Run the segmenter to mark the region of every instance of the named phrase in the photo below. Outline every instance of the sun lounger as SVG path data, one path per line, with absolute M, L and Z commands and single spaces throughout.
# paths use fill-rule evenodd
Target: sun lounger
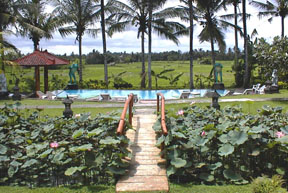
M 111 94 L 105 93 L 101 93 L 103 94 L 100 94 L 102 102 L 103 101 L 108 101 L 112 99 L 110 95 Z
M 183 91 L 180 96 L 180 99 L 185 99 L 189 98 L 190 92 L 184 91 Z

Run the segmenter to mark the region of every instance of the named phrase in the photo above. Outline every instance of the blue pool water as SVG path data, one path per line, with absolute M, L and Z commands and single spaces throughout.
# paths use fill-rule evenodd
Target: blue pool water
M 191 95 L 190 93 L 190 98 L 197 96 L 204 97 L 205 93 L 213 90 L 205 89 L 195 89 L 191 90 L 187 89 L 179 89 L 175 90 L 65 90 L 61 92 L 56 96 L 60 98 L 64 98 L 68 95 L 77 95 L 79 99 L 86 99 L 96 97 L 103 93 L 109 94 L 112 97 L 126 97 L 131 93 L 132 93 L 138 96 L 138 98 L 143 99 L 156 99 L 158 95 L 155 95 L 159 92 L 163 94 L 166 100 L 167 99 L 179 99 L 181 93 L 187 91 L 192 93 Z M 218 93 L 222 96 L 226 95 L 229 91 L 227 90 L 217 90 Z

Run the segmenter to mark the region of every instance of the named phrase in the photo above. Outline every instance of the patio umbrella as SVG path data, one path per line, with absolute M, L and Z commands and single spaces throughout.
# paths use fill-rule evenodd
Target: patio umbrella
M 44 92 L 48 91 L 48 67 L 50 66 L 61 65 L 65 65 L 69 64 L 69 60 L 59 58 L 49 53 L 47 50 L 43 51 L 35 50 L 34 52 L 28 55 L 13 61 L 19 64 L 21 66 L 31 67 L 35 67 L 35 74 L 36 88 L 35 92 L 40 90 L 40 72 L 39 68 L 42 67 L 44 67 Z

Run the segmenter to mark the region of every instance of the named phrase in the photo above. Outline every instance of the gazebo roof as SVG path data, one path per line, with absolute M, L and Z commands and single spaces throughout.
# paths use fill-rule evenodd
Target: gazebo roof
M 14 61 L 17 63 L 21 66 L 29 66 L 33 67 L 34 66 L 47 66 L 62 65 L 69 64 L 69 60 L 59 58 L 49 53 L 48 52 L 47 50 L 43 51 L 35 50 L 34 52 L 28 55 L 23 57 L 16 60 Z

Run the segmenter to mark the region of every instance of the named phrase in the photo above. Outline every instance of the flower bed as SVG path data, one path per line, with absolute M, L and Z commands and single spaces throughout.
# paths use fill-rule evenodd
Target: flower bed
M 271 108 L 265 105 L 258 115 L 242 114 L 240 107 L 226 108 L 220 111 L 212 108 L 207 109 L 203 109 L 193 106 L 188 108 L 178 111 L 177 115 L 166 117 L 167 128 L 169 132 L 167 136 L 161 134 L 160 118 L 155 124 L 154 128 L 157 133 L 157 145 L 165 144 L 162 152 L 166 157 L 168 166 L 167 173 L 171 180 L 175 179 L 183 181 L 192 181 L 202 183 L 220 184 L 229 183 L 243 184 L 247 183 L 256 177 L 264 174 L 270 176 L 276 173 L 284 175 L 284 179 L 287 179 L 288 163 L 288 115 L 281 113 L 282 108 Z
M 19 104 L 9 105 L 0 110 L 0 185 L 8 185 L 50 186 L 74 184 L 113 183 L 118 174 L 123 174 L 128 165 L 122 158 L 129 156 L 130 152 L 126 149 L 129 141 L 125 136 L 116 136 L 116 130 L 119 120 L 113 113 L 109 115 L 102 115 L 100 114 L 93 118 L 86 114 L 70 119 L 66 119 L 62 117 L 56 118 L 45 117 L 40 119 L 39 112 L 30 113 L 23 110 L 18 109 Z M 128 129 L 126 125 L 125 130 Z

